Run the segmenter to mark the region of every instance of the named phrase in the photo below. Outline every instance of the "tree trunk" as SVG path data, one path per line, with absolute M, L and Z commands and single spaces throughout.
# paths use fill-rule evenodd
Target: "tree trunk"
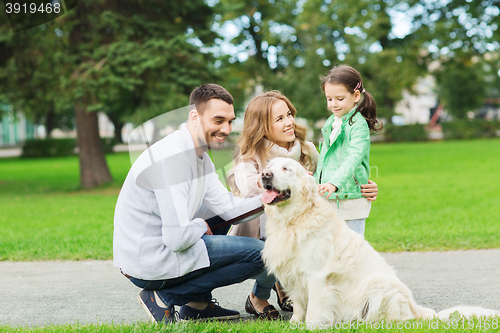
M 79 151 L 80 179 L 80 183 L 83 188 L 93 188 L 113 180 L 106 162 L 101 140 L 99 134 L 97 112 L 87 112 L 87 104 L 84 97 L 74 105 L 77 133 L 77 140 Z M 74 19 L 76 24 L 70 31 L 69 37 L 70 51 L 79 55 L 79 59 L 74 62 L 74 67 L 70 79 L 74 79 L 81 78 L 78 67 L 87 59 L 83 56 L 84 52 L 91 42 L 90 33 L 94 29 L 88 18 L 88 14 L 91 10 L 90 7 L 95 6 L 84 1 L 80 1 L 79 5 L 74 8 Z M 74 84 L 78 84 L 76 80 Z M 86 95 L 90 95 L 88 91 Z
M 116 122 L 118 123 L 114 123 L 115 131 L 114 130 L 115 139 L 116 143 L 121 144 L 123 143 L 122 132 L 124 125 L 124 123 L 122 122 Z
M 45 120 L 46 136 L 47 138 L 51 137 L 51 133 L 52 131 L 55 127 L 55 115 L 54 111 L 50 111 L 46 116 Z
M 118 119 L 118 117 L 113 114 L 110 112 L 111 113 L 107 113 L 108 118 L 110 119 L 114 126 L 114 137 L 117 144 L 119 144 L 123 143 L 122 134 L 122 130 L 124 126 L 124 123 Z
M 106 162 L 98 127 L 97 112 L 86 112 L 86 105 L 75 105 L 75 114 L 77 129 L 77 139 L 79 151 L 80 177 L 80 183 L 83 188 L 93 188 L 113 180 Z

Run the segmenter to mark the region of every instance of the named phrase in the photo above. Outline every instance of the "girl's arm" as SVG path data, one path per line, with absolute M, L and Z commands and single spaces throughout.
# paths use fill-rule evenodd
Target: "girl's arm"
M 337 188 L 337 187 L 329 183 L 325 183 L 323 184 L 319 184 L 318 187 L 319 194 L 322 196 L 325 195 L 325 199 L 328 199 L 332 193 L 336 192 Z

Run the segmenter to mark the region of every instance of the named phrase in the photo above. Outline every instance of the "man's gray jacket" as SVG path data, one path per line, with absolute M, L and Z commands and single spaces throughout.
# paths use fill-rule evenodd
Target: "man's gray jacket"
M 207 230 L 204 220 L 196 217 L 202 205 L 226 220 L 236 217 L 261 206 L 260 196 L 244 199 L 233 196 L 220 181 L 215 171 L 215 167 L 207 153 L 202 154 L 202 159 L 197 158 L 192 136 L 184 123 L 180 129 L 162 139 L 143 152 L 134 163 L 126 178 L 117 201 L 114 218 L 114 238 L 113 243 L 114 265 L 130 276 L 145 280 L 161 280 L 182 276 L 190 272 L 210 265 L 207 250 L 201 238 Z

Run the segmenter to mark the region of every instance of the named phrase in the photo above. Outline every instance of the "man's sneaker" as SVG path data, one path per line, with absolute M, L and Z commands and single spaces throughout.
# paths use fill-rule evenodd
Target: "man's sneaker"
M 214 299 L 212 299 L 204 310 L 198 310 L 186 305 L 181 307 L 179 313 L 179 320 L 203 320 L 210 319 L 221 320 L 236 319 L 240 317 L 240 312 L 233 310 L 225 309 L 219 306 L 217 301 Z
M 166 307 L 161 306 L 156 302 L 154 290 L 142 290 L 138 296 L 140 302 L 143 308 L 154 323 L 171 323 L 175 322 L 175 314 L 174 306 Z

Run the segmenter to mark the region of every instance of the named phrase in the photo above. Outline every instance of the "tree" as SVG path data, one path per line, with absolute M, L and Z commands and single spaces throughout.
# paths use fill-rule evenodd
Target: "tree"
M 57 47 L 57 40 L 51 35 L 41 40 L 32 37 L 33 31 L 16 34 L 10 33 L 10 26 L 5 24 L 1 26 L 0 35 L 0 91 L 5 102 L 15 106 L 17 111 L 22 111 L 28 118 L 37 123 L 44 123 L 48 134 L 66 118 L 71 117 L 72 109 L 56 110 L 53 101 L 58 98 L 58 93 L 54 86 L 58 83 L 51 70 L 58 65 L 53 57 L 47 57 L 43 55 L 51 54 L 53 49 Z M 47 28 L 45 25 L 37 29 Z M 7 17 L 4 22 L 8 22 Z
M 486 85 L 481 74 L 482 68 L 479 63 L 474 63 L 467 59 L 459 59 L 455 58 L 444 63 L 436 75 L 439 86 L 439 95 L 448 112 L 459 119 L 463 119 L 467 117 L 467 112 L 475 109 L 483 104 L 486 93 Z
M 500 1 L 496 0 L 473 1 L 467 0 L 458 0 L 444 2 L 415 0 L 407 2 L 407 13 L 419 13 L 413 16 L 408 15 L 408 19 L 413 23 L 413 30 L 411 35 L 415 43 L 420 46 L 423 56 L 420 60 L 427 69 L 433 62 L 440 64 L 435 74 L 437 78 L 439 97 L 448 108 L 449 112 L 459 118 L 465 117 L 466 113 L 481 105 L 484 101 L 484 96 L 499 97 L 499 90 L 500 76 L 498 70 L 500 66 L 498 40 L 500 33 L 498 27 L 500 23 Z
M 419 57 L 418 46 L 414 44 L 411 38 L 399 38 L 394 35 L 389 11 L 394 4 L 386 1 L 376 0 L 368 2 L 356 1 L 324 0 L 292 1 L 242 1 L 233 7 L 229 6 L 224 7 L 230 14 L 222 15 L 220 25 L 228 20 L 241 27 L 240 34 L 232 40 L 240 44 L 245 52 L 250 55 L 246 60 L 244 56 L 239 61 L 239 68 L 245 68 L 252 79 L 249 84 L 261 84 L 267 89 L 278 89 L 290 98 L 299 111 L 299 115 L 313 121 L 329 116 L 323 94 L 320 89 L 321 77 L 326 75 L 333 65 L 344 63 L 351 65 L 360 71 L 365 81 L 365 85 L 376 99 L 380 107 L 380 115 L 390 121 L 395 103 L 402 98 L 403 88 L 411 89 L 422 69 L 416 61 Z M 257 73 L 251 71 L 255 68 L 259 69 Z M 257 68 L 256 63 L 262 64 Z
M 235 26 L 240 32 L 229 42 L 238 49 L 238 53 L 222 54 L 218 56 L 221 67 L 223 83 L 232 93 L 235 100 L 236 107 L 240 106 L 240 112 L 244 104 L 252 94 L 257 85 L 264 85 L 267 89 L 270 85 L 269 78 L 279 73 L 279 69 L 287 64 L 281 62 L 286 60 L 279 55 L 288 41 L 289 34 L 294 17 L 293 10 L 296 6 L 297 0 L 279 0 L 275 1 L 261 0 L 247 0 L 236 2 L 228 0 L 220 0 L 214 10 L 219 14 L 215 16 L 214 26 L 223 29 L 226 24 Z M 219 50 L 223 49 L 226 42 L 219 41 Z
M 223 13 L 217 22 L 219 28 L 226 24 L 236 26 L 240 32 L 232 40 L 239 53 L 227 55 L 222 67 L 238 68 L 225 77 L 229 85 L 234 84 L 236 89 L 247 91 L 246 99 L 257 83 L 268 89 L 279 89 L 289 97 L 299 111 L 299 115 L 314 121 L 326 116 L 324 98 L 319 88 L 320 76 L 324 76 L 333 65 L 342 63 L 351 65 L 360 71 L 365 82 L 365 86 L 375 98 L 378 108 L 378 115 L 390 122 L 397 102 L 402 99 L 404 89 L 412 91 L 418 77 L 426 75 L 433 61 L 452 62 L 458 57 L 463 63 L 480 62 L 492 87 L 499 81 L 498 69 L 500 65 L 498 38 L 500 34 L 500 13 L 498 0 L 473 1 L 469 0 L 446 1 L 400 0 L 373 0 L 369 1 L 341 0 L 308 0 L 304 1 L 284 0 L 250 0 L 233 3 L 228 0 L 220 0 Z M 490 88 L 488 94 L 498 94 L 498 89 Z M 443 92 L 447 89 L 441 86 Z
M 2 39 L 10 47 L 3 63 L 9 63 L 11 76 L 9 84 L 1 87 L 10 102 L 20 108 L 25 107 L 20 101 L 29 101 L 35 104 L 40 101 L 24 89 L 30 77 L 46 78 L 47 85 L 38 91 L 54 104 L 56 110 L 74 109 L 77 128 L 80 166 L 80 178 L 82 187 L 91 188 L 112 180 L 104 156 L 98 131 L 97 111 L 109 112 L 119 120 L 132 119 L 138 122 L 146 120 L 161 113 L 186 105 L 188 96 L 193 87 L 214 77 L 212 69 L 213 57 L 209 54 L 200 52 L 200 48 L 193 41 L 198 40 L 208 46 L 216 36 L 209 28 L 212 15 L 211 8 L 201 0 L 186 2 L 148 0 L 141 2 L 132 1 L 116 2 L 105 0 L 80 1 L 73 10 L 53 21 L 39 27 L 17 33 L 15 37 L 6 36 L 7 27 L 2 27 Z M 43 66 L 37 62 L 33 67 L 26 66 L 20 61 L 33 58 L 33 53 L 42 60 Z M 22 96 L 18 101 L 12 96 Z

